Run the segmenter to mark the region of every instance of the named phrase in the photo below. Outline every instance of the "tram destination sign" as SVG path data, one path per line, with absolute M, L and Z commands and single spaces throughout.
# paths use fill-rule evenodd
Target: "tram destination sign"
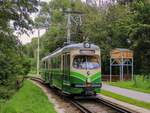
M 95 54 L 95 50 L 80 50 L 80 53 L 83 54 Z

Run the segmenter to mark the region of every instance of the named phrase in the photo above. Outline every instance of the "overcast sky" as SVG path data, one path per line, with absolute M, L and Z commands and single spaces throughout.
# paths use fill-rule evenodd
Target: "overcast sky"
M 19 37 L 19 38 L 23 45 L 24 44 L 31 42 L 31 41 L 33 37 L 38 37 L 38 31 L 35 29 L 33 29 L 33 34 L 29 32 L 30 37 L 25 34 L 24 34 L 20 36 Z M 43 35 L 45 32 L 45 30 L 43 29 L 40 30 L 40 35 Z M 32 18 L 36 17 L 36 14 L 32 14 L 31 16 Z M 42 1 L 49 2 L 51 0 L 39 0 Z

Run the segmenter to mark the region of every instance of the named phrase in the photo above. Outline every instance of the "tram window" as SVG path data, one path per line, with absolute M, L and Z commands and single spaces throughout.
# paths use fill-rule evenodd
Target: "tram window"
M 60 68 L 61 66 L 61 58 L 62 57 L 58 56 L 54 58 L 52 58 L 51 63 L 52 68 L 57 69 L 55 68 Z
M 89 56 L 77 55 L 79 56 L 75 56 L 73 62 L 73 67 L 77 69 L 95 69 L 100 67 L 100 63 L 99 62 L 98 57 L 94 56 Z
M 42 68 L 46 68 L 44 66 L 45 62 L 43 60 L 42 64 Z
M 48 69 L 48 59 L 46 62 L 46 69 Z
M 51 62 L 52 66 L 52 68 L 56 68 L 55 58 L 52 58 Z
M 63 71 L 65 79 L 67 79 L 67 77 L 70 73 L 70 54 L 67 54 L 63 55 Z
M 66 57 L 67 68 L 70 68 L 70 56 L 69 53 Z
M 43 64 L 43 68 L 47 69 L 48 67 L 48 61 L 44 61 Z
M 48 63 L 48 67 L 50 70 L 51 66 L 51 63 L 49 58 Z
M 61 66 L 61 56 L 58 56 L 57 59 L 57 68 L 60 68 Z

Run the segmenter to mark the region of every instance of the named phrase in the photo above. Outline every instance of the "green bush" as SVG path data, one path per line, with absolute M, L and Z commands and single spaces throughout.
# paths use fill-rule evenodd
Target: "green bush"
M 148 78 L 146 77 L 148 76 L 138 75 L 137 75 L 134 81 L 134 85 L 133 83 L 134 87 L 145 89 L 149 89 L 150 87 L 150 79 Z
M 24 76 L 30 71 L 30 63 L 29 59 L 25 58 L 21 52 L 20 47 L 21 46 L 16 47 L 16 45 L 10 45 L 14 42 L 9 43 L 11 44 L 6 44 L 10 42 L 8 41 L 0 38 L 0 99 L 9 99 L 20 86 L 22 81 L 23 81 Z

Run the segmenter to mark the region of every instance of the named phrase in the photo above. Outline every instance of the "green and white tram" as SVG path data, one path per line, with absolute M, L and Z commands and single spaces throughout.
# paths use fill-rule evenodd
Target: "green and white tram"
M 101 69 L 100 52 L 100 48 L 97 46 L 93 44 L 89 44 L 88 42 L 84 42 L 86 43 L 72 44 L 65 46 L 61 49 L 55 51 L 51 54 L 47 56 L 42 59 L 42 77 L 45 81 L 45 83 L 48 83 L 51 87 L 55 87 L 59 89 L 64 93 L 69 94 L 77 94 L 90 95 L 94 95 L 99 92 L 100 92 L 101 84 Z

